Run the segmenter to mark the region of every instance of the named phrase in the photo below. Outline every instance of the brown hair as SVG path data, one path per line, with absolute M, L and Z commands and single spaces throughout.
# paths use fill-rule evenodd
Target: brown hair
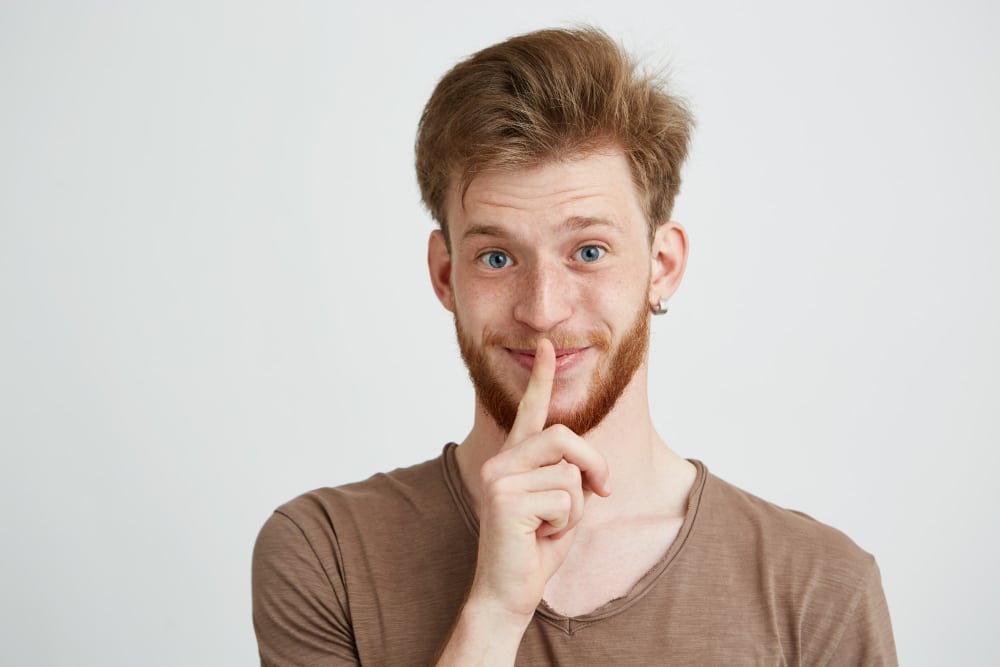
M 652 235 L 660 224 L 668 221 L 680 183 L 680 168 L 686 157 L 693 118 L 681 100 L 664 92 L 664 82 L 658 76 L 639 71 L 635 62 L 603 32 L 594 28 L 544 30 L 518 36 L 478 52 L 451 69 L 437 85 L 422 113 L 416 140 L 416 171 L 423 201 L 448 237 L 445 205 L 449 188 L 457 185 L 464 193 L 475 176 L 483 171 L 524 169 L 552 160 L 569 159 L 607 146 L 621 147 L 629 161 Z

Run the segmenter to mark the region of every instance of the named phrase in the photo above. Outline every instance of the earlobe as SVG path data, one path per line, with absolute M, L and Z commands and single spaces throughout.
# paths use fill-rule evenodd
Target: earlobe
M 451 312 L 455 311 L 453 291 L 451 285 L 451 274 L 452 266 L 450 253 L 442 230 L 436 230 L 431 233 L 428 242 L 428 265 L 432 286 L 438 299 L 445 308 Z
M 660 302 L 669 299 L 677 289 L 684 274 L 688 252 L 688 239 L 685 229 L 678 223 L 671 221 L 662 225 L 656 230 L 651 247 L 651 262 L 650 287 L 648 296 L 651 307 L 658 306 Z

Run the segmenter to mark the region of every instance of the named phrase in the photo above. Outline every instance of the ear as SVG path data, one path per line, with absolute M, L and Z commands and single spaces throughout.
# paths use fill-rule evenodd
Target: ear
M 656 231 L 651 246 L 651 272 L 648 300 L 651 305 L 657 304 L 661 299 L 665 300 L 670 298 L 678 288 L 686 266 L 688 251 L 688 238 L 686 232 L 679 223 L 671 221 L 661 225 Z
M 431 233 L 428 243 L 428 265 L 432 286 L 439 301 L 448 311 L 455 312 L 454 296 L 451 284 L 451 274 L 452 266 L 450 253 L 447 246 L 442 230 L 436 230 Z

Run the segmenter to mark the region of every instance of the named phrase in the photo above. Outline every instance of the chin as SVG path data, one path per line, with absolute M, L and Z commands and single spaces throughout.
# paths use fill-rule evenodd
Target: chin
M 550 402 L 549 413 L 549 421 L 552 423 L 562 423 L 567 420 L 570 416 L 575 414 L 584 409 L 588 402 L 588 397 L 584 392 L 579 395 L 571 398 L 564 396 L 554 396 Z

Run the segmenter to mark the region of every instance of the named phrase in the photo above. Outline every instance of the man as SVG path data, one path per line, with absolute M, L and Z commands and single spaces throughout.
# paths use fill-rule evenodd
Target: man
M 474 427 L 460 445 L 449 445 L 438 459 L 336 489 L 315 490 L 279 508 L 263 528 L 254 553 L 254 620 L 264 665 L 374 664 L 396 665 L 823 664 L 895 664 L 895 650 L 876 562 L 842 534 L 803 515 L 775 507 L 714 477 L 699 463 L 682 459 L 668 448 L 652 426 L 647 397 L 647 350 L 651 315 L 663 313 L 685 270 L 687 233 L 670 218 L 692 122 L 684 107 L 638 70 L 612 41 L 596 30 L 530 33 L 484 50 L 455 67 L 438 83 L 421 119 L 415 150 L 422 197 L 441 228 L 429 240 L 428 261 L 434 293 L 454 317 L 462 354 L 476 390 Z

